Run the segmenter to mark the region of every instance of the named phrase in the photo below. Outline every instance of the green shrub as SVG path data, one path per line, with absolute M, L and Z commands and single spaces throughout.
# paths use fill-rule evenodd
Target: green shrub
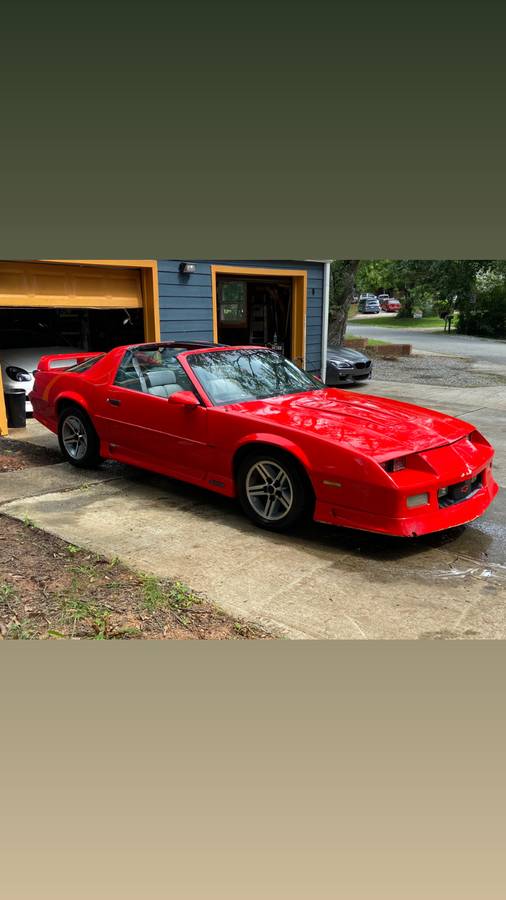
M 474 301 L 470 301 L 461 305 L 458 323 L 458 332 L 486 337 L 506 338 L 506 286 L 500 284 L 478 293 Z

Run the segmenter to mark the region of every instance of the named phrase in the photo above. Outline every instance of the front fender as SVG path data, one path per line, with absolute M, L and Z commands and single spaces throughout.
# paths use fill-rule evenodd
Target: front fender
M 240 450 L 247 445 L 253 446 L 258 443 L 266 444 L 276 447 L 285 451 L 296 457 L 310 474 L 313 472 L 313 467 L 307 455 L 301 447 L 289 439 L 282 436 L 270 433 L 255 432 L 242 437 L 237 446 L 234 455 Z

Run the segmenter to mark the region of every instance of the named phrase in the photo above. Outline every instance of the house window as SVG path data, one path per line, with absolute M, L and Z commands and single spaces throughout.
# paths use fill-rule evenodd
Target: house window
M 220 312 L 220 324 L 224 326 L 247 327 L 247 285 L 245 281 L 232 280 L 234 281 L 224 281 L 221 285 Z

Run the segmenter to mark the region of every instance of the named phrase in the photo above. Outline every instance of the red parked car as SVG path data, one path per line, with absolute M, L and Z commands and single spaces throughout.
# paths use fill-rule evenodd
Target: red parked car
M 378 297 L 380 304 L 382 310 L 386 312 L 399 312 L 401 308 L 401 302 L 395 298 L 383 294 Z
M 493 448 L 473 426 L 447 415 L 391 400 L 328 388 L 277 353 L 261 347 L 223 347 L 181 342 L 165 342 L 118 348 L 102 354 L 73 355 L 66 370 L 61 370 L 63 356 L 41 358 L 31 398 L 36 418 L 59 436 L 62 453 L 72 465 L 88 467 L 107 457 L 177 478 L 238 499 L 247 515 L 259 526 L 283 531 L 308 512 L 316 521 L 394 535 L 413 536 L 461 525 L 483 514 L 498 490 L 492 471 Z

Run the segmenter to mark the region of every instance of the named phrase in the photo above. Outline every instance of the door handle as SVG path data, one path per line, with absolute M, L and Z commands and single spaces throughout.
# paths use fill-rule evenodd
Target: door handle
M 121 404 L 120 400 L 113 398 L 107 398 L 107 402 L 114 406 L 120 406 Z

